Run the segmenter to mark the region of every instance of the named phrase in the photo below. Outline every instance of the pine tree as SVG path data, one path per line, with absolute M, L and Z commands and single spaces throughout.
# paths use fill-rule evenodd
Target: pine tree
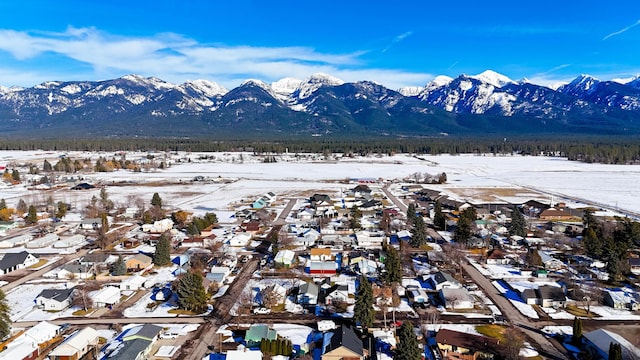
M 422 356 L 417 338 L 414 332 L 413 324 L 409 321 L 405 321 L 400 328 L 398 336 L 399 340 L 396 350 L 396 354 L 394 359 L 401 360 L 418 360 L 422 358 Z
M 160 208 L 162 207 L 162 200 L 157 192 L 155 192 L 152 197 L 151 204 L 152 206 L 156 206 Z
M 5 199 L 3 198 L 4 199 L 0 199 L 0 210 L 6 209 L 7 207 Z
M 43 165 L 43 171 L 47 172 L 51 172 L 53 169 L 51 163 L 47 160 L 45 158 Z
M 18 170 L 16 169 L 15 168 L 12 172 L 12 179 L 16 182 L 20 182 L 20 174 Z
M 10 334 L 11 321 L 10 316 L 10 308 L 4 292 L 0 288 L 0 339 L 3 339 Z
M 126 263 L 121 255 L 119 255 L 117 260 L 114 264 L 113 268 L 113 272 L 114 276 L 120 276 L 125 275 L 127 271 L 126 267 Z
M 178 305 L 183 309 L 200 313 L 205 310 L 208 298 L 208 296 L 203 284 L 203 278 L 201 274 L 189 271 L 179 280 L 176 292 L 178 299 Z
M 591 257 L 596 258 L 601 258 L 604 252 L 603 249 L 603 244 L 598 237 L 596 231 L 593 227 L 589 227 L 583 231 L 583 243 L 586 254 Z
M 393 247 L 389 245 L 386 245 L 386 256 L 384 260 L 385 270 L 383 277 L 384 282 L 389 285 L 395 283 L 400 283 L 402 279 L 401 272 L 401 260 L 397 250 Z
M 371 285 L 366 277 L 362 276 L 360 279 L 360 283 L 357 291 L 354 309 L 354 321 L 366 329 L 372 326 L 375 319 L 375 311 L 373 307 L 373 293 Z
M 611 360 L 622 360 L 622 349 L 620 344 L 616 342 L 611 342 L 609 348 L 609 355 L 608 359 Z
M 350 214 L 351 215 L 350 220 L 350 225 L 352 229 L 360 229 L 361 227 L 361 223 L 362 213 L 358 206 L 354 205 L 351 209 Z
M 434 206 L 434 217 L 433 221 L 436 228 L 441 230 L 445 230 L 445 226 L 446 224 L 444 215 L 442 211 L 442 207 L 440 202 L 438 201 L 437 200 Z
M 27 204 L 23 199 L 19 199 L 21 200 L 18 200 L 18 206 L 16 206 L 16 211 L 17 209 L 19 213 L 23 214 L 27 212 L 28 210 Z
M 424 219 L 420 216 L 416 216 L 414 220 L 413 226 L 411 230 L 411 234 L 410 245 L 413 247 L 417 248 L 425 244 L 426 244 L 426 237 Z
M 467 245 L 473 234 L 472 230 L 474 222 L 476 219 L 476 213 L 474 207 L 470 207 L 461 212 L 459 217 L 455 233 L 454 234 L 454 240 L 459 243 L 466 244 Z
M 30 205 L 28 209 L 28 214 L 25 220 L 27 224 L 34 224 L 38 221 L 36 209 L 34 205 Z
M 159 239 L 156 245 L 155 251 L 153 255 L 153 263 L 157 266 L 163 266 L 167 265 L 171 262 L 170 255 L 170 250 L 171 246 L 169 237 L 165 234 L 162 234 Z
M 61 201 L 57 204 L 56 218 L 60 219 L 64 217 L 66 214 L 68 209 L 67 208 L 67 204 Z
M 518 208 L 514 206 L 512 210 L 511 222 L 509 226 L 509 232 L 511 236 L 515 235 L 523 237 L 527 236 L 526 235 L 526 221 L 523 214 Z
M 414 222 L 417 216 L 416 214 L 416 210 L 415 203 L 410 203 L 407 208 L 407 213 L 406 215 L 407 219 L 407 223 L 408 225 L 412 225 Z
M 573 323 L 573 332 L 572 339 L 574 343 L 578 344 L 580 341 L 583 335 L 583 329 L 582 322 L 581 318 L 577 317 L 575 317 Z

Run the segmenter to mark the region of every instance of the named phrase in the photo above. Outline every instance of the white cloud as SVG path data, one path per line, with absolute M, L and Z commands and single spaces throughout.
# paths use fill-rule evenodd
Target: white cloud
M 216 81 L 229 88 L 236 86 L 244 79 L 256 78 L 269 82 L 288 76 L 304 78 L 320 71 L 340 77 L 347 81 L 372 80 L 392 88 L 408 85 L 422 85 L 431 78 L 430 74 L 416 73 L 392 69 L 370 69 L 362 58 L 364 51 L 342 54 L 323 53 L 309 47 L 270 47 L 236 46 L 204 44 L 177 34 L 165 33 L 147 37 L 133 37 L 117 36 L 91 28 L 81 28 L 69 27 L 66 31 L 57 33 L 31 32 L 20 32 L 12 30 L 0 30 L 0 50 L 9 53 L 18 61 L 30 60 L 34 64 L 43 54 L 54 54 L 62 58 L 79 62 L 92 69 L 92 73 L 82 74 L 85 80 L 98 80 L 112 78 L 132 73 L 148 76 L 155 76 L 174 83 L 181 83 L 188 79 L 201 78 Z M 56 68 L 54 64 L 48 63 L 47 72 L 32 70 L 28 76 L 20 76 L 18 82 L 7 82 L 17 77 L 8 76 L 10 69 L 0 73 L 0 83 L 8 85 L 16 84 L 30 86 L 43 81 L 52 80 L 54 72 L 58 80 L 78 79 L 79 74 Z M 394 42 L 401 41 L 412 33 L 408 32 L 395 37 Z M 38 79 L 34 84 L 26 82 Z
M 607 35 L 602 39 L 603 41 L 615 36 L 619 35 L 633 28 L 638 25 L 640 25 L 640 20 L 637 20 L 636 22 L 631 25 L 624 28 L 615 32 L 613 32 Z
M 386 52 L 394 45 L 398 43 L 408 37 L 412 35 L 413 33 L 412 31 L 408 31 L 406 32 L 401 34 L 393 38 L 391 42 L 382 50 L 382 52 Z

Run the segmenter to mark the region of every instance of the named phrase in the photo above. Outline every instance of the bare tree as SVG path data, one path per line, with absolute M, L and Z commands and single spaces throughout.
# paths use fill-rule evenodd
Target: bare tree
M 284 299 L 283 295 L 278 290 L 277 285 L 273 284 L 275 285 L 270 285 L 266 287 L 261 290 L 262 299 L 262 303 L 264 307 L 268 308 L 272 308 L 281 303 Z
M 90 292 L 100 289 L 100 284 L 94 281 L 88 281 L 83 284 L 75 287 L 72 297 L 72 305 L 80 307 L 86 312 L 92 305 L 92 300 L 89 295 Z
M 508 360 L 519 360 L 519 353 L 524 344 L 524 339 L 523 335 L 519 329 L 514 326 L 505 329 L 505 352 L 506 350 L 505 358 Z

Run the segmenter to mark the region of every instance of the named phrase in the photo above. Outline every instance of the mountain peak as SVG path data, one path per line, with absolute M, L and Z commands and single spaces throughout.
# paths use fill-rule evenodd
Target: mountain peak
M 189 80 L 184 83 L 182 87 L 188 86 L 195 90 L 200 92 L 208 97 L 213 97 L 226 94 L 228 91 L 225 87 L 215 82 L 207 80 L 199 79 L 194 80 Z
M 307 80 L 306 78 L 306 82 L 311 83 L 320 83 L 328 85 L 340 85 L 344 84 L 344 81 L 334 76 L 323 73 L 318 73 L 311 75 Z
M 505 85 L 515 83 L 515 82 L 506 76 L 498 73 L 492 70 L 488 70 L 476 75 L 470 76 L 468 77 L 476 79 L 489 84 L 495 87 L 499 88 Z
M 295 91 L 303 84 L 303 80 L 295 78 L 287 77 L 272 83 L 271 87 L 276 93 L 285 95 L 289 95 Z

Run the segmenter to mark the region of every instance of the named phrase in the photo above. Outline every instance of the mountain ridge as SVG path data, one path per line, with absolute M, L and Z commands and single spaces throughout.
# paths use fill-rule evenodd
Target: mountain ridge
M 640 133 L 640 78 L 636 77 L 626 81 L 602 81 L 588 75 L 581 75 L 569 83 L 554 89 L 524 80 L 515 81 L 491 69 L 476 75 L 462 74 L 456 77 L 438 76 L 424 86 L 393 90 L 371 81 L 346 82 L 329 74 L 315 74 L 305 79 L 285 78 L 272 83 L 251 79 L 232 89 L 227 89 L 214 81 L 204 80 L 190 80 L 180 84 L 174 84 L 155 77 L 148 77 L 132 74 L 109 80 L 97 81 L 47 81 L 29 88 L 0 87 L 0 129 L 5 135 L 64 136 L 166 136 L 170 135 L 189 136 L 290 135 L 297 136 L 320 135 L 378 134 L 389 136 L 428 136 L 436 134 L 511 133 Z

